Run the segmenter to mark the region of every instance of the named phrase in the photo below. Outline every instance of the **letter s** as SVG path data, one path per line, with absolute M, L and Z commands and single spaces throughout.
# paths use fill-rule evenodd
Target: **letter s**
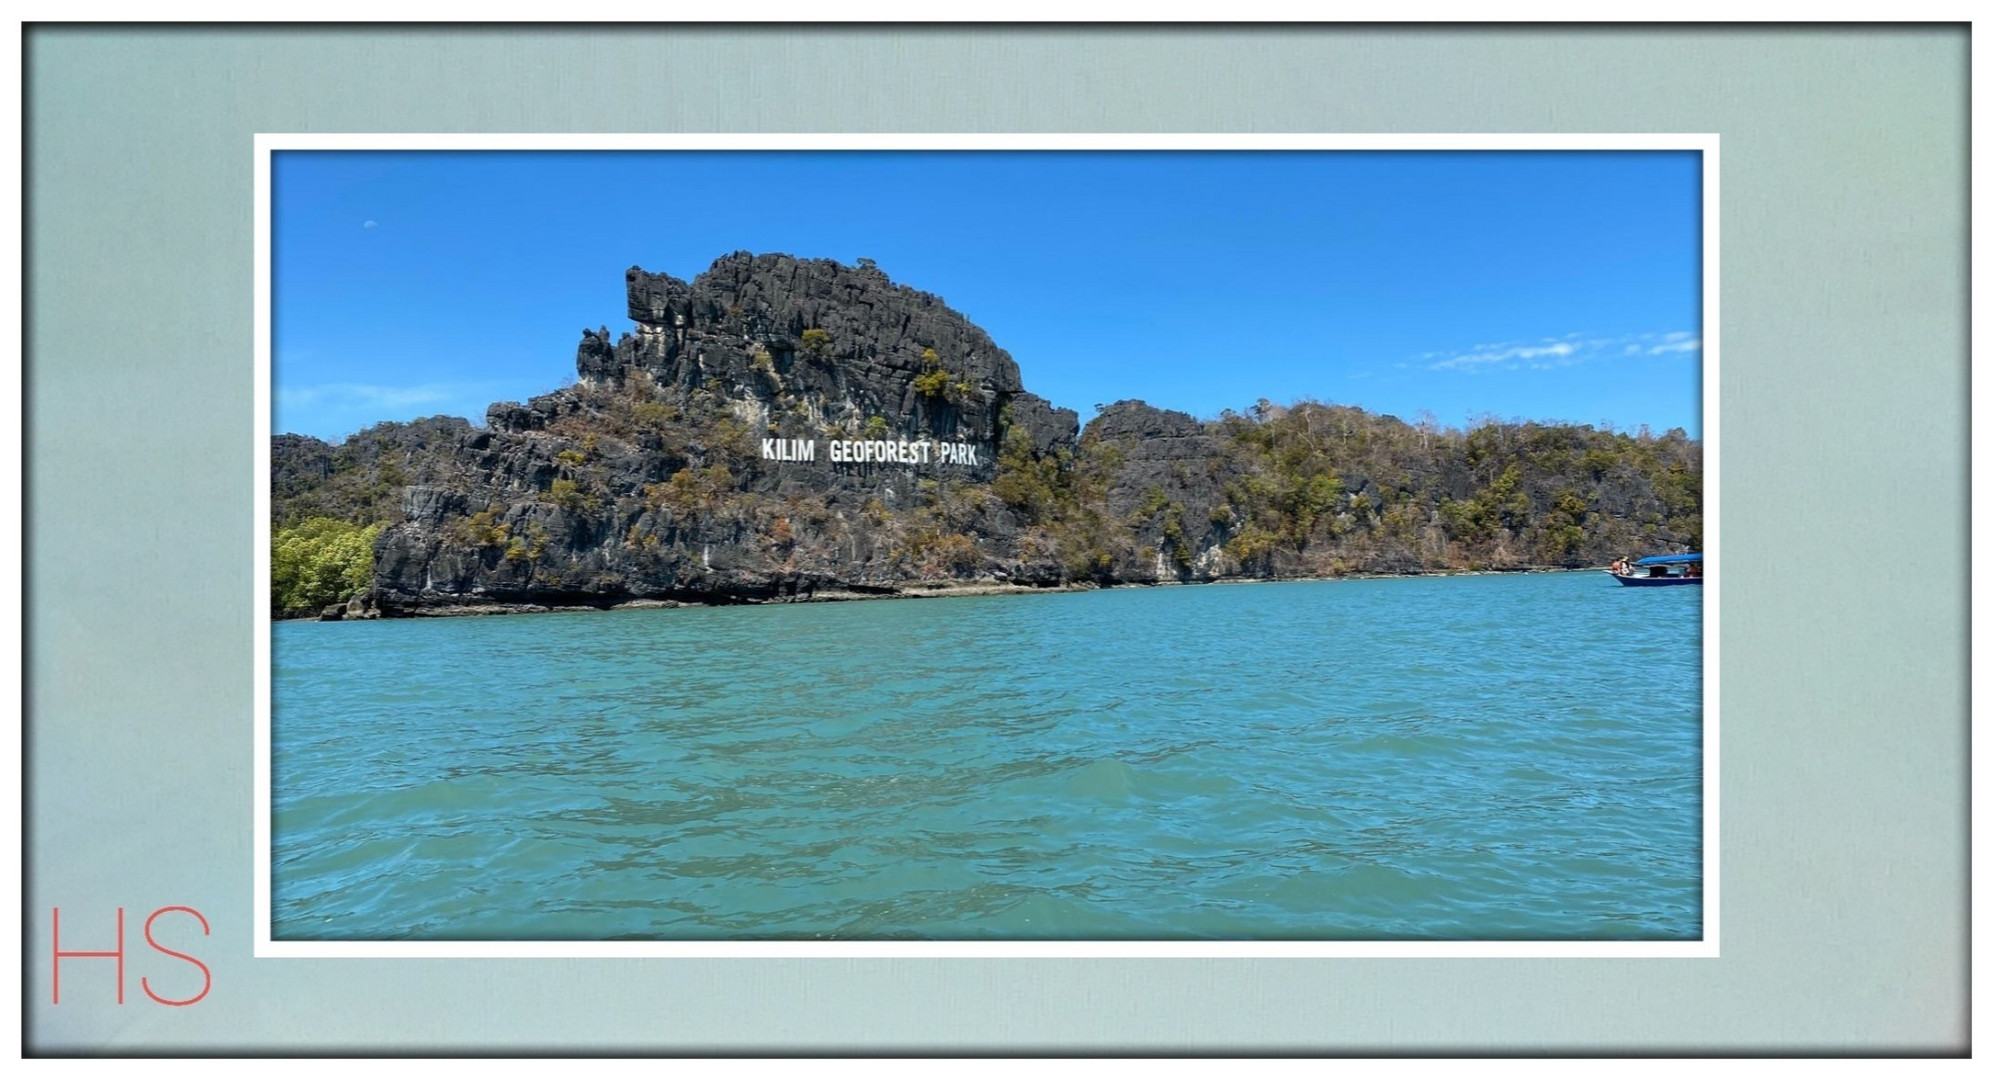
M 141 978 L 141 989 L 156 1003 L 171 1006 L 191 1006 L 206 997 L 213 983 L 210 968 L 192 956 L 159 945 L 152 936 L 152 923 L 164 913 L 176 911 L 192 914 L 201 924 L 204 936 L 211 934 L 208 922 L 196 909 L 184 906 L 168 906 L 154 911 L 147 919 L 144 925 L 144 938 L 150 947 L 164 954 L 187 961 L 202 970 L 204 979 L 203 989 L 192 998 L 181 1000 L 165 998 L 153 992 L 145 978 Z

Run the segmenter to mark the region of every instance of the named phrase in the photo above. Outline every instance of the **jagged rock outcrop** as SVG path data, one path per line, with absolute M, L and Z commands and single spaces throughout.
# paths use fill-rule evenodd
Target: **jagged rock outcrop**
M 1041 452 L 1050 452 L 1073 445 L 1078 432 L 1078 414 L 1073 410 L 1056 407 L 1044 399 L 1030 393 L 1020 392 L 1009 399 L 1009 423 L 1027 432 L 1034 447 Z
M 493 404 L 484 430 L 463 429 L 447 455 L 458 482 L 402 490 L 400 519 L 378 541 L 373 600 L 388 613 L 455 604 L 601 603 L 627 599 L 754 600 L 838 590 L 893 589 L 910 579 L 984 577 L 997 581 L 1057 584 L 1062 569 L 1017 547 L 1023 523 L 987 490 L 1009 430 L 1023 431 L 1035 453 L 1051 455 L 1075 445 L 1078 416 L 1024 391 L 1015 361 L 982 330 L 932 294 L 895 284 L 877 268 L 737 252 L 689 282 L 633 267 L 624 275 L 632 331 L 583 330 L 576 354 L 577 385 L 526 401 Z
M 1088 422 L 1025 390 L 1014 358 L 939 297 L 895 283 L 876 267 L 736 252 L 689 281 L 631 267 L 624 280 L 631 331 L 583 330 L 575 354 L 576 384 L 526 401 L 492 404 L 481 428 L 450 416 L 376 425 L 336 445 L 289 434 L 272 439 L 273 514 L 279 525 L 320 517 L 381 528 L 372 548 L 372 586 L 344 603 L 287 613 L 348 618 L 626 603 L 712 603 L 891 594 L 938 583 L 997 588 L 1592 564 L 1632 551 L 1679 550 L 1700 541 L 1700 444 L 1678 431 L 1637 437 L 1568 425 L 1494 424 L 1459 433 L 1312 401 L 1205 419 L 1120 400 Z
M 1088 424 L 1083 438 L 1089 443 L 1114 448 L 1115 465 L 1104 496 L 1108 512 L 1131 527 L 1138 550 L 1154 549 L 1150 558 L 1156 578 L 1213 578 L 1219 570 L 1218 551 L 1226 536 L 1230 513 L 1224 510 L 1224 487 L 1232 475 L 1222 464 L 1222 447 L 1203 422 L 1186 413 L 1156 408 L 1140 401 L 1123 400 L 1109 405 Z
M 716 383 L 735 400 L 759 404 L 774 425 L 843 427 L 856 433 L 875 417 L 883 419 L 895 437 L 961 439 L 995 447 L 1001 410 L 1024 393 L 1017 365 L 987 334 L 932 294 L 895 284 L 879 269 L 777 255 L 736 254 L 721 258 L 691 283 L 633 267 L 626 272 L 629 316 L 637 328 L 610 345 L 606 331 L 585 332 L 576 358 L 579 377 L 617 385 L 641 375 L 661 389 L 688 392 Z M 1055 423 L 1044 415 L 1043 401 L 1032 396 L 1021 409 L 1047 446 L 1059 438 Z
M 471 482 L 454 456 L 458 441 L 474 430 L 467 419 L 437 415 L 406 423 L 381 423 L 353 435 L 336 446 L 308 436 L 285 434 L 273 436 L 271 451 L 272 500 L 294 518 L 321 517 L 382 519 L 402 502 L 401 487 L 410 484 L 462 485 Z

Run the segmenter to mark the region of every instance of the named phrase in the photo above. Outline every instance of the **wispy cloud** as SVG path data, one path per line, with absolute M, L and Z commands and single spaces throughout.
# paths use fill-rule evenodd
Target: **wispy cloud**
M 1550 370 L 1604 359 L 1700 352 L 1701 339 L 1691 331 L 1601 337 L 1575 333 L 1556 338 L 1543 338 L 1535 341 L 1484 343 L 1463 351 L 1426 353 L 1417 358 L 1420 365 L 1435 371 L 1481 372 L 1527 370 Z
M 412 386 L 397 386 L 357 383 L 331 383 L 311 386 L 276 388 L 275 396 L 279 406 L 289 408 L 368 408 L 395 409 L 462 400 L 480 388 L 474 385 L 436 383 Z
M 1645 352 L 1649 355 L 1661 355 L 1669 353 L 1699 352 L 1701 348 L 1701 339 L 1690 332 L 1675 332 L 1664 335 L 1658 343 L 1647 346 Z
M 274 389 L 274 419 L 276 430 L 311 435 L 332 441 L 373 424 L 389 420 L 404 421 L 427 415 L 463 416 L 475 423 L 482 422 L 488 405 L 500 399 L 524 399 L 518 388 L 491 382 L 442 382 L 406 385 L 347 382 L 279 386 Z

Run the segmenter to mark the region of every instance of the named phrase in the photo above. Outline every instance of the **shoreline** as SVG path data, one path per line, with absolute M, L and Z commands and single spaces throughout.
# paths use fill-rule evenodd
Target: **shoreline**
M 1333 575 L 1278 577 L 1235 577 L 1182 581 L 1122 582 L 1104 585 L 1087 581 L 1052 585 L 1026 585 L 986 579 L 956 583 L 945 581 L 912 582 L 898 586 L 825 588 L 803 595 L 709 601 L 660 598 L 633 598 L 607 603 L 550 604 L 527 602 L 488 601 L 413 607 L 386 614 L 377 607 L 357 606 L 358 598 L 347 603 L 340 614 L 272 616 L 272 622 L 400 621 L 413 619 L 749 606 L 894 600 L 923 600 L 978 596 L 1026 595 L 1216 585 L 1249 585 L 1442 577 L 1509 576 L 1531 574 L 1605 572 L 1606 566 L 1589 567 L 1523 567 L 1511 569 L 1447 569 L 1411 572 L 1368 572 Z

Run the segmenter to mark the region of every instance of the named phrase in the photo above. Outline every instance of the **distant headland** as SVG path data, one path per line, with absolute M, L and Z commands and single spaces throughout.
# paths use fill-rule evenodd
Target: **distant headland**
M 1630 434 L 1568 424 L 1488 423 L 1463 432 L 1326 403 L 1267 403 L 1207 420 L 1129 400 L 1113 403 L 1080 428 L 1078 416 L 1026 391 L 1013 357 L 937 296 L 897 284 L 875 266 L 742 253 L 724 256 L 690 282 L 633 268 L 624 275 L 632 332 L 582 331 L 573 385 L 525 402 L 491 405 L 483 428 L 453 416 L 375 425 L 335 445 L 301 435 L 276 435 L 271 449 L 274 615 L 369 618 L 678 603 L 733 603 L 1110 585 L 1601 565 L 1620 554 L 1694 550 L 1702 543 L 1702 445 L 1681 431 Z

